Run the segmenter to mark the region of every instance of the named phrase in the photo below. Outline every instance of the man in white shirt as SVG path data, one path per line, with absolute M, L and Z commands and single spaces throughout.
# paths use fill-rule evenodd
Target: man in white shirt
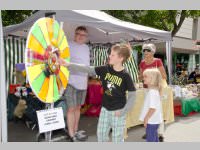
M 86 136 L 85 134 L 84 136 L 84 131 L 78 131 L 79 120 L 80 118 L 80 109 L 82 104 L 84 104 L 86 95 L 88 80 L 88 74 L 84 73 L 70 72 L 69 81 L 68 85 L 65 91 L 64 96 L 66 100 L 67 110 L 67 121 L 68 133 L 72 142 L 76 141 L 77 140 L 84 140 Z M 85 44 L 87 39 L 88 33 L 87 29 L 83 26 L 76 27 L 74 41 L 69 42 L 70 54 L 70 59 L 72 63 L 79 63 L 89 66 L 90 64 L 90 60 L 89 47 Z

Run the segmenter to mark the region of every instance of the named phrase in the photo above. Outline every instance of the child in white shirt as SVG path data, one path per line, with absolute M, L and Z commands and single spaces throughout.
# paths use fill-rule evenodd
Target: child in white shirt
M 152 68 L 154 69 L 146 69 L 143 73 L 144 80 L 144 84 L 148 85 L 148 91 L 145 98 L 143 109 L 140 116 L 140 120 L 143 121 L 144 121 L 144 126 L 146 129 L 146 141 L 149 142 L 157 142 L 159 141 L 158 136 L 158 130 L 159 124 L 161 124 L 163 122 L 161 101 L 160 98 L 162 87 L 161 83 L 162 79 L 162 77 L 160 71 L 156 68 Z

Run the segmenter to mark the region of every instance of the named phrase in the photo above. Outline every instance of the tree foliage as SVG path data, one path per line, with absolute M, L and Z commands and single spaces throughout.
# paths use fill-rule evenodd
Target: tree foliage
M 200 10 L 103 10 L 107 13 L 117 18 L 125 21 L 129 21 L 134 23 L 151 27 L 167 31 L 171 31 L 172 35 L 173 36 L 178 32 L 185 19 L 189 17 L 194 18 L 196 18 L 200 16 Z
M 173 36 L 178 32 L 185 19 L 189 17 L 194 18 L 196 18 L 200 16 L 200 10 L 103 10 L 107 13 L 119 19 L 126 21 L 132 22 L 138 24 L 147 26 L 167 31 L 171 31 L 172 35 Z M 7 25 L 17 24 L 23 21 L 33 13 L 33 11 L 31 10 L 2 10 L 2 18 L 3 26 L 9 26 Z
M 9 25 L 21 23 L 23 21 L 32 14 L 32 10 L 2 10 L 2 22 L 3 26 L 7 26 Z

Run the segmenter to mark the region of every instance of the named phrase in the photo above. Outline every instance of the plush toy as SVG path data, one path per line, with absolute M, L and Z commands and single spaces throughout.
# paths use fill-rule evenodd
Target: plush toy
M 26 102 L 25 100 L 21 99 L 20 99 L 16 107 L 15 106 L 14 115 L 15 116 L 19 118 L 22 118 L 25 111 L 27 107 Z
M 25 111 L 27 107 L 26 102 L 25 100 L 21 99 L 22 96 L 24 96 L 24 97 L 28 95 L 27 90 L 27 88 L 22 86 L 18 87 L 16 89 L 15 95 L 20 98 L 19 101 L 16 107 L 15 106 L 14 115 L 15 116 L 19 118 L 22 118 Z

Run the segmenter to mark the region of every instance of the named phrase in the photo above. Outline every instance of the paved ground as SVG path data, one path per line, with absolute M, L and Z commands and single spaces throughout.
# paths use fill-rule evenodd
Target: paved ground
M 192 116 L 186 117 L 176 117 L 175 122 L 171 124 L 166 126 L 165 135 L 165 142 L 200 142 L 200 113 Z M 37 130 L 33 130 L 33 132 L 31 129 L 27 128 L 25 124 L 21 122 L 13 123 L 15 122 L 9 122 L 8 125 L 8 141 L 11 142 L 35 142 L 36 138 Z M 80 124 L 80 128 L 86 131 L 89 136 L 88 141 L 89 142 L 95 142 L 97 141 L 96 136 L 96 129 L 98 118 L 91 117 L 87 117 L 83 116 L 81 119 Z M 125 140 L 128 142 L 144 142 L 143 138 L 142 140 L 141 138 L 145 131 L 143 127 L 141 126 L 137 126 L 128 130 L 128 138 Z M 62 142 L 68 141 L 66 140 L 62 140 Z

